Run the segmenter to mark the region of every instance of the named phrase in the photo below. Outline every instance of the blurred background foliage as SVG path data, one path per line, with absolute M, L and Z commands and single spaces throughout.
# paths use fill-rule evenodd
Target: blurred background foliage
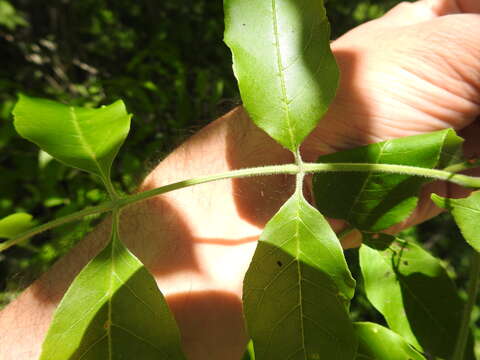
M 0 218 L 19 211 L 31 212 L 39 223 L 100 203 L 104 198 L 99 182 L 88 175 L 67 168 L 16 135 L 12 125 L 11 111 L 18 91 L 84 106 L 98 106 L 122 98 L 134 115 L 131 132 L 113 168 L 115 183 L 125 191 L 133 191 L 146 172 L 183 139 L 211 120 L 239 104 L 240 100 L 231 69 L 230 53 L 223 43 L 223 18 L 222 1 L 192 0 L 115 0 L 52 0 L 48 1 L 16 0 L 0 0 Z M 92 228 L 98 219 L 91 218 L 81 222 L 60 227 L 0 254 L 0 307 L 6 304 Z M 403 235 L 421 242 L 444 260 L 461 289 L 465 282 L 468 251 L 447 214 L 442 216 L 410 230 Z M 334 39 L 356 25 L 378 17 L 400 1 L 395 0 L 329 0 L 326 4 Z M 352 311 L 357 319 L 383 321 L 370 306 L 360 291 Z M 349 250 L 347 255 L 354 265 L 357 260 L 356 250 Z

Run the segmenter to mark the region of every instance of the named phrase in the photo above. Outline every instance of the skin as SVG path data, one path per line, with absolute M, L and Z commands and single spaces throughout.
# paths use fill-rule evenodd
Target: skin
M 354 29 L 334 42 L 332 47 L 342 73 L 339 93 L 326 116 L 301 148 L 305 161 L 312 161 L 319 155 L 378 141 L 453 127 L 468 139 L 464 148 L 469 153 L 475 153 L 480 131 L 476 121 L 480 112 L 480 2 L 476 0 L 425 0 L 410 4 L 400 4 L 383 17 Z M 221 181 L 176 191 L 130 207 L 122 215 L 122 237 L 130 248 L 146 265 L 155 277 L 177 319 L 182 335 L 182 344 L 189 360 L 241 359 L 247 339 L 241 311 L 241 291 L 243 277 L 255 248 L 257 238 L 266 223 L 293 191 L 293 176 L 275 176 Z M 146 190 L 180 180 L 238 168 L 292 162 L 292 156 L 251 123 L 243 108 L 238 108 L 215 121 L 188 140 L 157 166 L 145 180 L 140 190 Z M 0 359 L 36 359 L 54 310 L 66 289 L 81 267 L 102 248 L 108 238 L 108 220 L 78 245 L 4 310 L 0 315 Z M 425 196 L 412 217 L 392 231 L 424 220 L 440 212 Z M 426 196 L 431 190 L 456 196 L 465 195 L 458 188 L 436 183 L 423 190 Z M 353 246 L 358 240 L 354 234 L 344 242 L 344 246 Z M 332 221 L 333 228 L 339 230 L 344 226 L 341 222 Z

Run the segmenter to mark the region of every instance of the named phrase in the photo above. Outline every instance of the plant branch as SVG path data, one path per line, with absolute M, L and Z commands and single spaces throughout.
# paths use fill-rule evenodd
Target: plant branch
M 480 165 L 480 161 L 478 160 L 472 159 L 474 160 L 469 160 L 462 162 L 450 165 L 442 170 L 455 173 L 462 171 L 477 167 Z
M 281 174 L 291 174 L 293 175 L 298 173 L 298 167 L 294 164 L 289 164 L 285 165 L 277 165 L 246 169 L 235 170 L 223 173 L 181 181 L 164 186 L 148 191 L 131 195 L 105 202 L 97 206 L 88 208 L 81 211 L 70 214 L 33 228 L 23 233 L 0 244 L 0 252 L 4 251 L 20 242 L 43 232 L 67 223 L 75 221 L 89 215 L 104 213 L 112 210 L 116 208 L 122 208 L 137 202 L 142 201 L 155 196 L 179 189 L 204 183 L 231 178 L 237 178 L 253 176 Z
M 352 163 L 302 163 L 298 164 L 275 165 L 235 170 L 222 173 L 195 178 L 174 183 L 151 190 L 127 196 L 106 202 L 98 206 L 89 208 L 52 221 L 36 227 L 0 244 L 0 252 L 28 238 L 50 229 L 79 219 L 85 216 L 110 211 L 116 207 L 122 208 L 137 202 L 165 193 L 183 188 L 224 179 L 274 175 L 279 174 L 288 174 L 295 175 L 305 173 L 328 172 L 379 172 L 423 177 L 448 181 L 468 188 L 480 188 L 480 178 L 454 173 L 447 171 L 410 166 L 386 164 Z
M 109 201 L 94 207 L 90 207 L 85 209 L 65 216 L 43 224 L 26 231 L 13 238 L 6 241 L 0 244 L 0 252 L 1 252 L 31 237 L 51 229 L 82 218 L 89 215 L 97 214 L 106 212 L 112 210 L 114 207 L 114 202 Z
M 470 324 L 472 311 L 475 305 L 476 299 L 478 295 L 478 291 L 480 286 L 480 253 L 475 251 L 472 255 L 469 284 L 467 292 L 468 296 L 463 313 L 458 336 L 452 360 L 463 360 L 469 333 Z
M 480 188 L 480 177 L 475 177 L 453 173 L 448 171 L 411 166 L 388 164 L 352 163 L 305 163 L 304 168 L 307 173 L 320 172 L 375 172 L 399 174 L 402 175 L 417 176 L 447 181 L 469 188 Z
M 215 181 L 233 178 L 240 178 L 258 176 L 265 176 L 279 174 L 288 174 L 295 175 L 299 172 L 297 164 L 288 164 L 286 165 L 277 165 L 243 169 L 226 172 L 182 181 L 171 184 L 154 189 L 145 192 L 139 193 L 125 197 L 119 200 L 120 206 L 126 206 L 139 201 L 142 201 L 151 197 L 162 194 L 179 189 L 192 186 Z
M 295 160 L 295 164 L 297 165 L 298 171 L 296 175 L 296 189 L 295 191 L 303 196 L 303 186 L 305 174 L 304 163 L 301 156 L 300 150 L 299 146 L 294 154 Z

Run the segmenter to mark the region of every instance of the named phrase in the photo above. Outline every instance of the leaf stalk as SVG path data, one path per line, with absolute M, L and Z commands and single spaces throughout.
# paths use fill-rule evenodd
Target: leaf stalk
M 475 177 L 453 173 L 448 171 L 411 166 L 387 164 L 355 163 L 305 163 L 297 161 L 297 164 L 275 165 L 242 169 L 180 181 L 147 191 L 113 199 L 97 206 L 88 208 L 83 210 L 54 220 L 38 226 L 0 244 L 0 252 L 5 250 L 33 236 L 48 230 L 73 221 L 78 220 L 86 216 L 108 212 L 117 207 L 122 208 L 161 194 L 196 185 L 225 179 L 286 174 L 294 175 L 321 172 L 377 172 L 416 176 L 447 181 L 469 188 L 480 188 L 480 177 Z M 299 178 L 297 177 L 297 187 Z
M 466 346 L 468 338 L 472 312 L 477 298 L 480 285 L 480 253 L 474 251 L 472 255 L 469 284 L 467 291 L 468 296 L 463 313 L 458 336 L 452 359 L 453 360 L 463 360 Z

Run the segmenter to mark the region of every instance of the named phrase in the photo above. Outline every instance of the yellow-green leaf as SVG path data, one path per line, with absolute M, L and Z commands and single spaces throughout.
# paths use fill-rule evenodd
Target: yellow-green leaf
M 349 302 L 354 293 L 355 281 L 352 277 L 348 268 L 338 239 L 321 214 L 307 203 L 299 190 L 286 202 L 275 216 L 266 225 L 244 282 L 244 306 L 248 331 L 253 341 L 256 360 L 324 359 L 349 360 L 354 358 L 357 346 L 357 340 L 348 312 Z
M 234 72 L 238 82 L 244 106 L 253 121 L 279 143 L 294 152 L 309 133 L 313 130 L 335 96 L 339 74 L 335 60 L 330 49 L 330 28 L 322 0 L 224 0 L 225 20 L 225 41 L 232 51 Z
M 110 359 L 114 360 L 129 359 L 155 360 L 160 359 L 170 360 L 185 359 L 180 348 L 180 335 L 174 319 L 154 279 L 141 263 L 122 243 L 119 238 L 117 224 L 114 223 L 110 244 L 86 266 L 75 279 L 56 310 L 54 318 L 42 347 L 41 360 L 89 360 Z
M 478 252 L 480 252 L 480 233 L 479 229 L 480 223 L 480 191 L 475 191 L 469 197 L 462 199 L 456 199 L 444 198 L 432 193 L 432 199 L 436 205 L 447 210 L 452 213 L 456 223 L 460 229 L 463 236 L 468 243 Z
M 14 237 L 18 235 L 35 226 L 35 222 L 30 214 L 24 213 L 15 213 L 4 218 L 0 220 L 0 238 L 5 238 L 9 239 Z
M 29 97 L 24 95 L 19 95 L 19 99 L 13 111 L 15 128 L 21 136 L 36 144 L 43 150 L 58 160 L 70 166 L 84 170 L 100 176 L 106 182 L 110 182 L 110 171 L 112 163 L 118 151 L 129 132 L 131 115 L 128 114 L 122 101 L 118 101 L 110 105 L 95 109 L 84 108 L 69 106 L 49 100 Z

